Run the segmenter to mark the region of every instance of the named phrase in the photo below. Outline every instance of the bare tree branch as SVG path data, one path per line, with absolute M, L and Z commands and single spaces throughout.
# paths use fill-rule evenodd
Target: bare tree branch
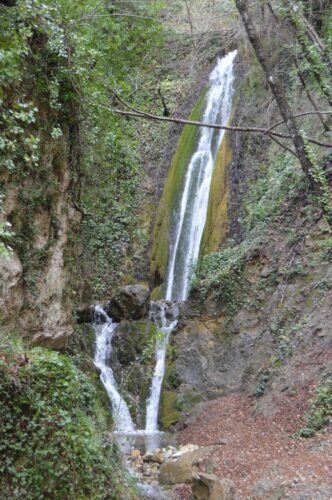
M 122 105 L 131 111 L 125 111 L 117 108 L 97 105 L 99 107 L 123 116 L 138 118 L 144 118 L 152 120 L 168 122 L 187 125 L 199 126 L 221 130 L 226 130 L 236 132 L 244 132 L 259 133 L 284 139 L 293 139 L 290 135 L 274 132 L 271 130 L 277 126 L 285 122 L 283 121 L 273 125 L 268 129 L 256 127 L 241 127 L 227 126 L 198 121 L 189 120 L 170 116 L 160 116 L 137 109 L 125 102 L 113 88 L 109 88 L 117 99 Z M 314 139 L 309 139 L 307 141 L 322 147 L 332 148 L 332 144 L 323 143 Z M 311 111 L 312 112 L 301 113 L 297 115 L 293 117 L 300 117 L 309 114 L 317 114 L 317 112 Z M 329 114 L 330 112 L 320 111 L 319 113 Z
M 282 143 L 275 137 L 271 134 L 269 134 L 269 137 L 281 147 L 292 154 L 294 156 L 297 158 L 298 158 L 298 155 L 290 148 Z
M 179 118 L 161 116 L 149 113 L 138 111 L 126 111 L 115 108 L 95 104 L 95 106 L 120 115 L 128 117 L 148 119 L 157 121 L 170 122 L 178 124 L 190 125 L 194 126 L 211 128 L 221 130 L 226 130 L 236 132 L 244 132 L 261 133 L 269 136 L 273 136 L 286 139 L 291 139 L 290 135 L 273 132 L 266 132 L 266 129 L 254 127 L 242 127 L 226 126 L 197 121 L 188 120 Z M 332 144 L 328 144 L 312 139 L 307 139 L 307 141 L 322 147 L 332 148 Z

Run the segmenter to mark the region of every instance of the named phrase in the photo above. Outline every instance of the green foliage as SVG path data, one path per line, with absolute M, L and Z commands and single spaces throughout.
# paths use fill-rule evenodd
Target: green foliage
M 320 246 L 323 251 L 322 260 L 328 262 L 332 262 L 332 235 L 321 242 Z
M 324 171 L 324 165 L 320 164 L 316 156 L 314 149 L 311 145 L 306 139 L 303 132 L 305 148 L 307 155 L 311 162 L 312 166 L 312 174 L 315 181 L 318 185 L 320 189 L 320 192 L 316 194 L 318 201 L 323 209 L 325 214 L 330 218 L 332 217 L 332 196 L 330 187 Z M 323 158 L 323 162 L 327 159 Z
M 141 87 L 142 79 L 157 66 L 156 55 L 163 42 L 162 28 L 156 16 L 164 4 L 156 0 L 148 0 L 130 5 L 130 16 L 126 15 L 129 6 L 125 2 L 110 6 L 97 0 L 83 2 L 65 1 L 18 0 L 12 8 L 0 7 L 0 167 L 7 172 L 9 182 L 20 184 L 19 199 L 28 213 L 18 213 L 14 223 L 20 225 L 16 241 L 20 256 L 30 262 L 29 242 L 32 243 L 34 213 L 40 207 L 49 208 L 59 186 L 50 186 L 50 165 L 48 157 L 49 147 L 59 146 L 58 158 L 53 163 L 67 157 L 71 172 L 70 194 L 76 203 L 81 203 L 87 215 L 83 225 L 85 271 L 88 278 L 95 276 L 95 284 L 103 294 L 120 274 L 130 246 L 139 235 L 135 233 L 138 217 L 138 187 L 142 179 L 139 168 L 137 132 L 136 127 L 108 111 L 112 103 L 111 89 L 115 88 L 124 98 L 129 97 L 138 106 L 149 104 L 150 97 Z M 80 186 L 84 176 L 83 191 Z
M 192 284 L 194 290 L 197 287 L 201 300 L 205 300 L 211 290 L 220 299 L 230 313 L 235 311 L 240 304 L 243 297 L 242 294 L 246 285 L 243 272 L 247 258 L 248 249 L 245 243 L 238 245 L 232 245 L 220 251 L 209 254 L 203 257 L 199 273 L 194 278 Z
M 260 374 L 260 376 L 257 385 L 254 395 L 257 397 L 260 397 L 264 395 L 267 385 L 270 379 L 270 371 L 266 369 Z
M 279 7 L 280 14 L 290 20 L 296 29 L 296 40 L 305 59 L 302 69 L 314 77 L 315 77 L 326 97 L 330 99 L 332 95 L 331 91 L 330 76 L 331 46 L 329 43 L 331 35 L 331 11 L 327 10 L 321 16 L 321 21 L 323 28 L 322 32 L 327 44 L 323 51 L 320 51 L 317 45 L 308 35 L 306 19 L 306 3 L 300 0 L 297 0 L 286 7 Z
M 248 192 L 246 196 L 245 207 L 246 212 L 244 222 L 244 226 L 248 232 L 262 223 L 267 223 L 275 217 L 281 207 L 287 196 L 301 187 L 303 176 L 294 159 L 289 153 L 276 155 L 266 163 L 259 165 L 255 174 L 256 178 L 250 185 Z
M 60 499 L 67 498 L 87 498 L 102 499 L 109 494 L 109 498 L 121 498 L 120 480 L 126 482 L 121 475 L 120 459 L 114 446 L 98 435 L 93 421 L 96 395 L 94 387 L 83 373 L 75 367 L 68 357 L 39 348 L 27 350 L 6 340 L 1 347 L 0 362 L 1 381 L 0 386 L 0 484 L 2 495 L 11 498 L 27 499 L 48 498 Z
M 317 387 L 314 398 L 310 402 L 310 411 L 307 416 L 307 426 L 298 431 L 297 436 L 302 437 L 310 437 L 317 431 L 322 430 L 331 424 L 332 420 L 332 377 L 329 376 Z

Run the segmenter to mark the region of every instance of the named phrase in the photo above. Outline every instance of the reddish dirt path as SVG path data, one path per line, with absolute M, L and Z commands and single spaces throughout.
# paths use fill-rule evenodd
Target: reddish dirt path
M 258 400 L 243 394 L 230 395 L 202 404 L 188 422 L 188 426 L 178 434 L 179 443 L 192 443 L 204 446 L 221 442 L 220 446 L 213 456 L 216 465 L 215 474 L 221 477 L 227 477 L 234 481 L 236 488 L 236 499 L 268 499 L 272 494 L 274 499 L 290 498 L 315 500 L 332 498 L 332 435 L 328 432 L 319 434 L 310 439 L 295 439 L 290 436 L 304 425 L 303 416 L 307 408 L 307 402 L 311 392 L 310 388 L 302 388 L 292 395 L 281 393 L 276 402 L 277 412 L 270 416 L 268 407 L 263 410 L 267 416 L 258 413 L 256 406 Z M 190 487 L 185 487 L 178 491 L 178 499 L 190 499 Z

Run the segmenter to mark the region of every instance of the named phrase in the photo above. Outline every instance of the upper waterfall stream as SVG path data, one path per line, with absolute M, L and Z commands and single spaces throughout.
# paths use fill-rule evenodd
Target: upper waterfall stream
M 169 260 L 166 279 L 166 299 L 184 301 L 188 297 L 191 271 L 196 263 L 199 255 L 202 236 L 206 220 L 212 175 L 217 153 L 225 131 L 201 127 L 197 147 L 193 152 L 186 171 L 183 189 L 179 206 L 173 215 L 174 228 L 172 232 L 169 255 Z M 218 61 L 209 78 L 209 85 L 205 100 L 205 106 L 202 121 L 226 126 L 230 116 L 233 92 L 233 62 L 237 51 L 233 51 Z
M 149 396 L 146 402 L 146 422 L 145 431 L 137 431 L 131 417 L 127 403 L 121 395 L 111 368 L 108 363 L 113 333 L 116 326 L 100 306 L 95 306 L 96 318 L 95 324 L 96 340 L 95 364 L 101 371 L 101 378 L 111 402 L 117 432 L 134 435 L 145 433 L 150 436 L 150 445 L 147 441 L 147 447 L 155 448 L 157 443 L 151 436 L 158 431 L 158 415 L 161 391 L 165 368 L 166 351 L 170 336 L 177 323 L 178 310 L 176 303 L 171 304 L 166 301 L 185 301 L 188 295 L 192 268 L 196 263 L 199 255 L 201 242 L 207 215 L 210 187 L 217 154 L 225 131 L 202 127 L 199 130 L 197 143 L 189 161 L 184 177 L 182 194 L 176 205 L 173 215 L 173 224 L 169 252 L 169 259 L 165 283 L 165 301 L 150 302 L 150 318 L 157 326 L 159 333 L 156 340 L 155 355 L 155 366 Z M 236 55 L 235 50 L 219 60 L 209 77 L 202 120 L 211 123 L 226 125 L 230 116 L 233 92 L 233 62 Z

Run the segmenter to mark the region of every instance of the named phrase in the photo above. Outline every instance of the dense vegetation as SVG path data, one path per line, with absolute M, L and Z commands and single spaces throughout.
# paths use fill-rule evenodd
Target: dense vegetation
M 72 203 L 83 216 L 82 233 L 84 248 L 82 265 L 88 269 L 88 278 L 93 275 L 96 294 L 122 272 L 118 265 L 125 257 L 137 218 L 137 189 L 139 182 L 137 132 L 131 123 L 124 124 L 107 110 L 112 100 L 112 88 L 125 95 L 138 90 L 143 72 L 153 64 L 153 53 L 162 43 L 160 23 L 150 19 L 159 9 L 157 2 L 145 2 L 130 13 L 136 17 L 117 15 L 117 9 L 93 0 L 89 2 L 23 1 L 0 4 L 0 131 L 1 168 L 0 187 L 0 210 L 9 185 L 17 193 L 20 206 L 11 216 L 12 226 L 9 222 L 0 225 L 1 254 L 17 252 L 24 267 L 24 283 L 30 295 L 31 309 L 36 306 L 39 281 L 43 278 L 42 265 L 48 258 L 48 251 L 59 233 L 58 214 L 54 213 L 54 201 L 61 186 L 51 177 L 49 157 L 55 149 L 58 155 L 54 168 L 56 176 L 68 156 L 70 171 L 68 194 Z M 11 339 L 16 334 L 1 327 L 0 359 L 1 373 L 0 399 L 1 447 L 0 483 L 1 495 L 18 498 L 128 498 L 133 494 L 115 444 L 109 443 L 103 433 L 111 428 L 109 420 L 101 418 L 103 397 L 95 387 L 99 382 L 97 375 L 90 371 L 87 377 L 75 366 L 81 362 L 79 351 L 73 358 L 42 349 L 32 349 L 25 345 L 15 345 Z M 33 242 L 36 235 L 35 218 L 42 206 L 50 210 L 52 233 L 47 247 L 36 249 Z M 77 266 L 77 252 L 67 251 L 65 264 Z M 77 245 L 79 233 L 72 231 L 69 235 L 71 246 Z
M 96 406 L 98 402 L 98 395 L 91 380 L 77 368 L 68 357 L 40 348 L 26 349 L 18 342 L 7 340 L 1 342 L 0 369 L 1 377 L 0 394 L 1 448 L 0 471 L 1 497 L 34 499 L 41 498 L 101 498 L 120 498 L 125 488 L 130 498 L 130 479 L 124 474 L 116 446 L 109 442 L 98 427 L 104 427 L 105 422 L 96 418 Z

